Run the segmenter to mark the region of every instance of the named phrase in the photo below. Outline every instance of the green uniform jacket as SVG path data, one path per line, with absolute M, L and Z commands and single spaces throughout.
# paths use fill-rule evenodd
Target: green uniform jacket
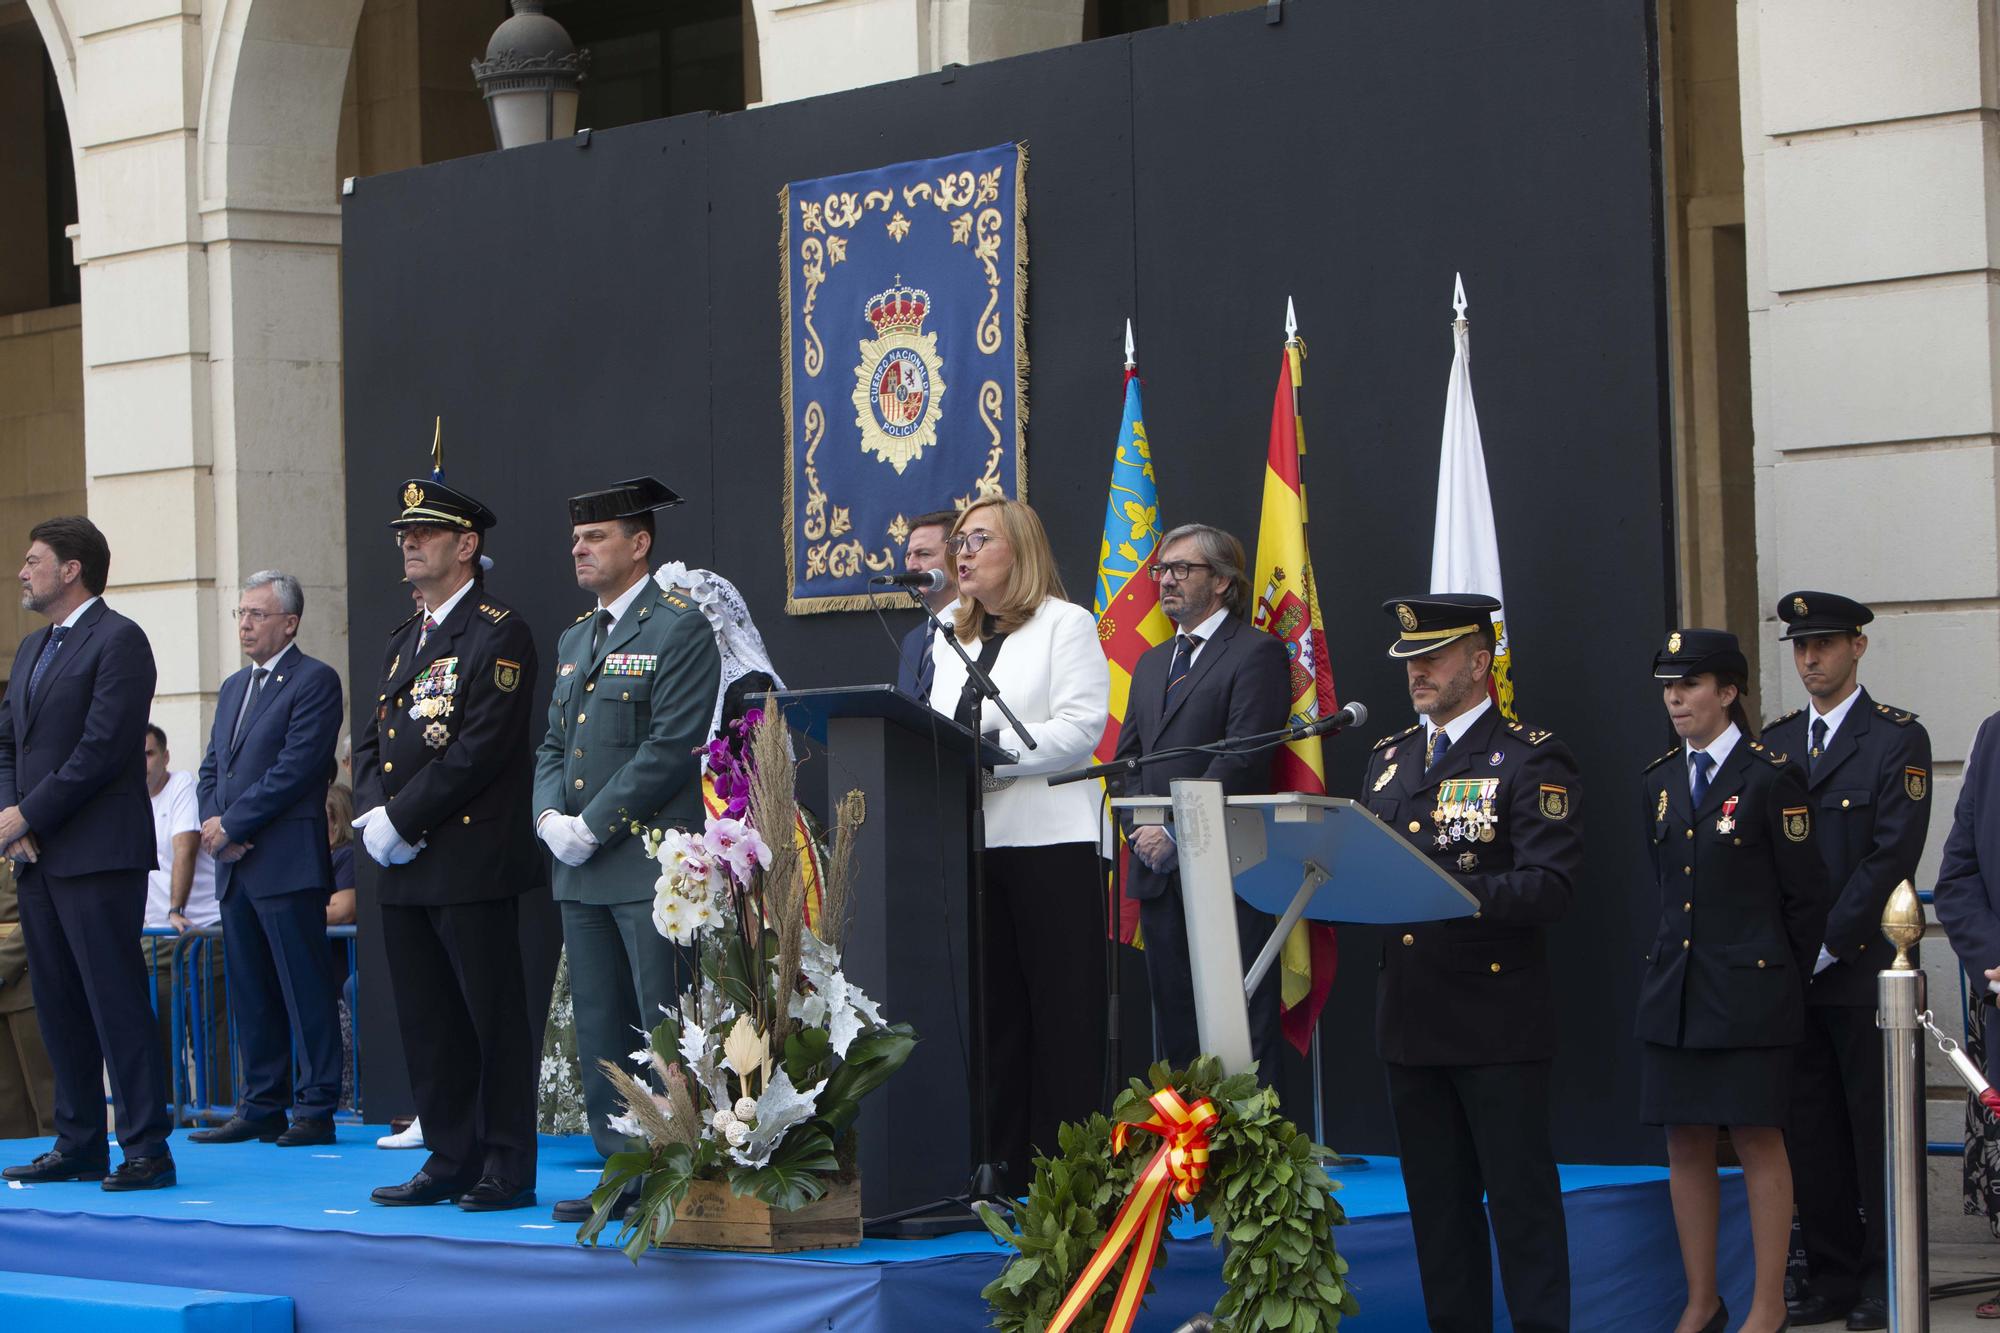
M 584 616 L 560 636 L 547 733 L 537 752 L 533 810 L 537 822 L 545 810 L 580 816 L 601 846 L 580 868 L 553 863 L 553 898 L 602 906 L 651 899 L 659 871 L 630 830 L 635 821 L 643 828 L 700 827 L 703 817 L 698 749 L 705 741 L 719 685 L 720 659 L 707 618 L 678 592 L 664 592 L 650 580 L 608 634 L 594 660 L 590 655 L 591 615 Z
M 27 972 L 26 944 L 19 924 L 14 867 L 10 863 L 0 867 L 0 1013 L 13 1012 L 31 1008 L 34 1002 Z

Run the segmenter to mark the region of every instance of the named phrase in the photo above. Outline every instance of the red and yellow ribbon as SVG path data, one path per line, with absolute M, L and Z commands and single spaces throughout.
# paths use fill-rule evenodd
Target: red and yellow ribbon
M 1166 1140 L 1143 1170 L 1104 1239 L 1057 1310 L 1045 1333 L 1065 1333 L 1088 1305 L 1097 1289 L 1129 1246 L 1132 1252 L 1104 1327 L 1106 1333 L 1126 1333 L 1135 1321 L 1173 1202 L 1191 1203 L 1199 1193 L 1209 1156 L 1208 1131 L 1220 1114 L 1206 1097 L 1190 1107 L 1173 1088 L 1164 1088 L 1150 1098 L 1156 1115 L 1144 1122 L 1117 1124 L 1112 1137 L 1113 1152 L 1122 1151 L 1131 1130 L 1151 1131 Z

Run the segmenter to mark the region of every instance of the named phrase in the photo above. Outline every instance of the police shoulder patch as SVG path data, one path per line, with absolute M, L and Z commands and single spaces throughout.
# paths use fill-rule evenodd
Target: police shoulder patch
M 496 624 L 501 622 L 511 613 L 511 609 L 499 607 L 487 602 L 481 602 L 478 606 L 479 613 L 491 622 Z
M 494 679 L 495 687 L 504 692 L 513 692 L 519 684 L 521 669 L 520 663 L 501 658 L 496 660 Z
M 1402 731 L 1385 736 L 1377 741 L 1371 749 L 1380 750 L 1386 746 L 1401 740 L 1419 731 L 1422 724 L 1418 723 L 1409 727 Z
M 1810 834 L 1810 819 L 1809 806 L 1785 807 L 1781 812 L 1784 832 L 1787 839 L 1794 842 L 1805 842 Z

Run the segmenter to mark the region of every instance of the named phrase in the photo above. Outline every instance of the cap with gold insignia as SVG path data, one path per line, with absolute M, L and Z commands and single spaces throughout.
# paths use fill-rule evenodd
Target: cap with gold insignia
M 1676 680 L 1707 672 L 1730 672 L 1740 676 L 1748 676 L 1747 662 L 1736 636 L 1728 631 L 1704 628 L 1688 628 L 1671 631 L 1661 651 L 1653 658 L 1653 677 L 1660 680 Z
M 1391 658 L 1411 658 L 1435 651 L 1461 638 L 1478 632 L 1482 624 L 1492 625 L 1492 613 L 1500 609 L 1502 603 L 1488 595 L 1457 593 L 1429 593 L 1392 599 L 1383 602 L 1383 609 L 1398 621 L 1399 636 L 1388 649 Z
M 647 476 L 620 481 L 609 488 L 572 497 L 568 502 L 571 525 L 598 523 L 625 518 L 636 518 L 649 512 L 683 503 L 683 498 L 655 478 Z
M 1802 590 L 1784 595 L 1777 604 L 1777 614 L 1787 627 L 1780 641 L 1832 634 L 1858 634 L 1874 617 L 1871 609 L 1855 600 L 1835 594 L 1809 590 Z
M 412 478 L 403 483 L 399 495 L 401 511 L 389 524 L 393 529 L 428 525 L 456 531 L 482 532 L 497 525 L 497 517 L 484 504 L 436 479 Z

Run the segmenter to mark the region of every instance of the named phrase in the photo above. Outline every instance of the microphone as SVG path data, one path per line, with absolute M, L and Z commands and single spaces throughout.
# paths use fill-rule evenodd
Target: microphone
M 944 571 L 940 569 L 933 569 L 928 571 L 878 575 L 870 578 L 869 585 L 876 586 L 903 587 L 925 592 L 938 592 L 945 588 L 947 580 Z
M 1332 715 L 1293 729 L 1292 739 L 1299 739 L 1336 734 L 1347 729 L 1362 726 L 1368 720 L 1369 712 L 1365 704 L 1354 700 Z

